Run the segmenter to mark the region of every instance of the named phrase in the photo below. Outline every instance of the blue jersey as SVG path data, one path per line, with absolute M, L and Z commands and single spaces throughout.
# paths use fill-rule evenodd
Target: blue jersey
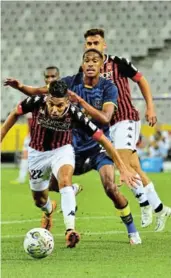
M 76 93 L 81 97 L 88 103 L 98 110 L 102 110 L 105 103 L 112 103 L 117 106 L 117 102 L 118 94 L 117 87 L 109 80 L 103 79 L 105 78 L 100 77 L 97 85 L 93 87 L 89 87 L 84 85 L 82 72 L 77 74 L 78 75 L 70 76 L 62 78 L 66 83 L 67 84 L 69 89 Z M 73 143 L 76 153 L 84 152 L 89 151 L 98 145 L 98 142 L 94 141 L 91 137 L 86 134 L 83 129 L 79 129 L 73 130 Z M 99 128 L 103 130 L 104 134 L 108 137 L 109 137 L 109 125 L 103 125 L 93 119 L 90 120 L 95 123 Z

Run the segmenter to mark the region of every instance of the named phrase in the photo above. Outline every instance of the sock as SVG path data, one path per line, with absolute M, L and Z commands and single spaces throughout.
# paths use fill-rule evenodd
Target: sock
M 131 214 L 129 205 L 127 204 L 125 208 L 121 209 L 117 209 L 119 213 L 120 217 L 122 221 L 125 225 L 127 229 L 129 235 L 131 233 L 137 232 L 136 228 L 134 224 L 132 214 Z
M 61 200 L 61 207 L 63 214 L 64 219 L 64 223 L 66 227 L 66 230 L 73 229 L 75 229 L 75 211 L 76 203 L 74 191 L 72 187 L 73 186 L 67 186 L 61 189 L 60 188 Z
M 162 203 L 155 209 L 155 213 L 161 212 L 163 209 L 163 204 Z
M 140 207 L 148 206 L 149 204 L 146 194 L 143 184 L 141 180 L 138 180 L 136 184 L 137 185 L 136 189 L 135 187 L 131 189 L 135 197 L 137 198 L 140 205 Z M 136 176 L 140 178 L 141 177 L 137 174 Z
M 145 188 L 146 195 L 150 204 L 155 212 L 156 210 L 156 209 L 160 207 L 161 208 L 160 204 L 161 206 L 162 203 L 156 191 L 155 190 L 154 186 L 152 182 L 150 182 L 147 186 L 143 187 Z M 156 211 L 158 212 L 161 210 L 157 211 L 159 210 Z
M 75 196 L 76 195 L 79 189 L 79 185 L 75 183 L 76 184 L 72 184 L 72 187 L 74 191 Z
M 47 202 L 42 208 L 41 206 L 41 210 L 45 212 L 46 215 L 47 213 L 47 215 L 51 213 L 52 211 L 52 204 L 50 199 L 49 196 Z
M 21 159 L 19 172 L 19 176 L 18 178 L 19 182 L 25 182 L 26 176 L 27 178 L 28 168 L 28 160 L 26 159 Z

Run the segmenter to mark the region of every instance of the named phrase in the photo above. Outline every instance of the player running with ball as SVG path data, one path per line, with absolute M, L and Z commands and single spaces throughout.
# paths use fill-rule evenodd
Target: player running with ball
M 31 112 L 33 117 L 31 128 L 31 139 L 28 151 L 28 159 L 30 178 L 30 186 L 35 204 L 38 207 L 43 211 L 46 218 L 50 217 L 54 211 L 56 207 L 55 201 L 51 201 L 48 195 L 48 189 L 49 181 L 45 178 L 48 171 L 51 170 L 58 181 L 59 189 L 61 196 L 61 206 L 63 213 L 64 221 L 66 229 L 66 246 L 72 248 L 79 242 L 80 236 L 75 230 L 75 209 L 76 205 L 75 196 L 72 186 L 72 176 L 74 171 L 75 161 L 74 149 L 71 144 L 72 138 L 72 129 L 75 124 L 84 129 L 85 134 L 91 136 L 106 148 L 108 153 L 119 169 L 124 180 L 130 185 L 134 183 L 136 179 L 133 175 L 128 172 L 119 156 L 109 140 L 105 136 L 102 130 L 98 129 L 81 111 L 78 107 L 72 105 L 69 101 L 67 93 L 67 85 L 62 81 L 55 81 L 51 82 L 47 96 L 39 96 L 29 97 L 21 102 L 11 113 L 3 125 L 1 131 L 1 142 L 7 133 L 21 115 Z

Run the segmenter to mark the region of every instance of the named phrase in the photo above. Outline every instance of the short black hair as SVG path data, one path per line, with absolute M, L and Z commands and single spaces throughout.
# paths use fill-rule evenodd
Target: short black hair
M 98 54 L 99 54 L 100 58 L 103 59 L 103 55 L 99 50 L 92 48 L 88 49 L 84 52 L 82 59 L 83 58 L 84 59 L 86 53 L 90 52 L 94 52 Z
M 53 97 L 60 98 L 67 97 L 67 90 L 68 88 L 66 83 L 62 80 L 56 81 L 58 80 L 55 80 L 51 82 L 49 86 L 49 94 Z
M 60 75 L 59 68 L 56 66 L 48 66 L 50 67 L 46 67 L 44 73 L 45 76 L 45 71 L 48 70 L 55 69 L 59 76 L 59 73 Z
M 84 37 L 85 39 L 90 36 L 100 35 L 103 39 L 105 35 L 104 34 L 104 30 L 99 28 L 92 28 L 94 29 L 90 29 L 85 32 Z

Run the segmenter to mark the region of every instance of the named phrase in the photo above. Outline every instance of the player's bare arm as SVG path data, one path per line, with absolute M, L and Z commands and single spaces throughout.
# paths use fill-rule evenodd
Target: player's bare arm
M 114 112 L 115 105 L 111 102 L 112 103 L 104 103 L 102 111 L 98 110 L 92 106 L 90 105 L 82 98 L 75 93 L 70 90 L 68 90 L 68 93 L 71 101 L 79 103 L 92 118 L 103 124 L 109 124 L 111 120 L 112 116 Z
M 98 140 L 100 144 L 102 144 L 106 150 L 108 154 L 112 159 L 115 163 L 121 175 L 121 181 L 125 182 L 129 187 L 133 186 L 134 188 L 138 178 L 127 170 L 127 169 L 119 155 L 117 151 L 113 146 L 112 144 L 104 134 L 102 134 L 99 138 Z
M 48 92 L 48 88 L 46 86 L 42 87 L 35 87 L 29 86 L 22 84 L 19 80 L 11 78 L 7 78 L 4 82 L 4 86 L 9 86 L 20 91 L 24 94 L 28 96 L 38 95 L 43 94 L 47 94 Z
M 146 102 L 146 108 L 145 117 L 150 126 L 152 127 L 156 124 L 157 120 L 156 114 L 155 112 L 153 100 L 151 90 L 149 85 L 147 81 L 143 75 L 139 80 L 138 85 L 144 98 Z
M 1 128 L 1 143 L 2 141 L 10 129 L 11 129 L 18 119 L 19 115 L 16 108 L 10 113 L 10 114 L 6 120 L 3 124 Z

